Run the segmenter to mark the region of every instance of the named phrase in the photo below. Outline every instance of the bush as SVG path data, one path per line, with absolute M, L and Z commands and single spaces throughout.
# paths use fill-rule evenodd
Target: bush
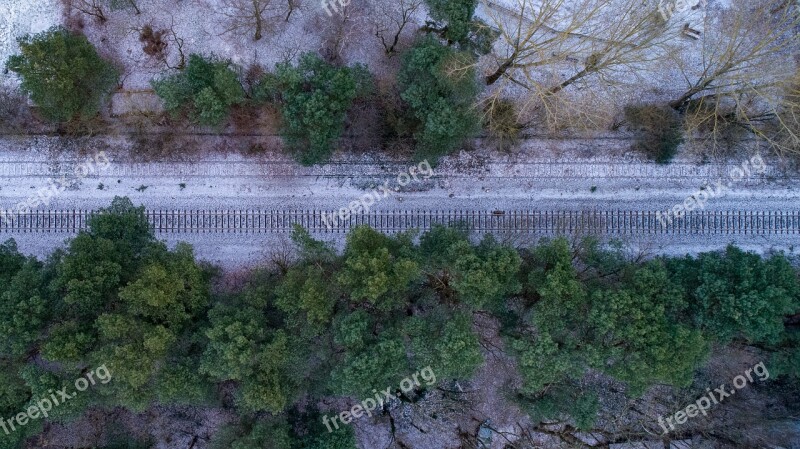
M 683 140 L 683 133 L 681 115 L 667 106 L 651 105 L 643 105 L 639 106 L 629 106 L 624 109 L 625 117 L 632 129 L 639 133 L 639 138 L 633 148 L 645 154 L 650 158 L 661 164 L 669 163 L 675 155 Z
M 166 110 L 174 114 L 186 110 L 197 124 L 208 126 L 220 126 L 230 114 L 231 106 L 243 103 L 245 99 L 244 89 L 238 79 L 238 74 L 233 70 L 231 61 L 221 60 L 213 56 L 205 57 L 195 54 L 191 54 L 186 68 L 183 72 L 150 82 L 154 89 L 163 102 Z
M 33 36 L 28 35 L 19 40 L 21 54 L 10 57 L 6 68 L 20 75 L 22 79 L 21 89 L 28 94 L 40 110 L 43 116 L 49 120 L 59 122 L 88 119 L 97 114 L 103 102 L 118 82 L 119 74 L 112 64 L 100 57 L 91 43 L 82 35 L 73 34 L 61 27 L 56 27 Z
M 479 133 L 481 118 L 473 107 L 480 89 L 474 68 L 474 58 L 471 54 L 457 51 L 443 45 L 431 36 L 427 36 L 419 41 L 404 55 L 398 81 L 402 99 L 409 105 L 416 123 L 417 158 L 434 160 L 457 149 L 465 140 Z
M 275 78 L 267 76 L 263 81 L 265 88 L 256 90 L 256 97 L 267 99 L 272 96 L 280 97 L 283 126 L 281 133 L 287 145 L 294 153 L 297 160 L 304 165 L 310 165 L 328 160 L 334 149 L 333 145 L 343 132 L 346 114 L 356 98 L 363 96 L 371 90 L 372 82 L 371 76 L 365 66 L 359 65 L 352 67 L 335 67 L 313 54 L 307 53 L 300 57 L 300 61 L 296 67 L 288 63 L 278 65 Z
M 484 108 L 485 113 L 484 126 L 492 140 L 497 144 L 500 149 L 507 150 L 514 146 L 519 140 L 520 134 L 523 128 L 519 123 L 518 118 L 518 113 L 514 102 L 506 99 L 493 99 L 487 103 Z
M 30 109 L 26 103 L 26 99 L 17 93 L 6 89 L 0 89 L 0 131 L 14 133 L 22 132 L 31 127 L 34 121 Z

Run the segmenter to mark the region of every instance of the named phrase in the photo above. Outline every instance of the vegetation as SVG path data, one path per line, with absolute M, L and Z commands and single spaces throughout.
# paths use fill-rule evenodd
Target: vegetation
M 101 58 L 85 36 L 74 34 L 63 28 L 57 27 L 32 36 L 28 35 L 18 40 L 21 54 L 10 57 L 6 65 L 9 70 L 19 74 L 22 80 L 21 88 L 33 101 L 46 119 L 58 122 L 89 119 L 98 113 L 105 99 L 117 84 L 119 73 L 111 63 Z
M 266 88 L 279 102 L 283 119 L 282 135 L 286 143 L 299 162 L 305 165 L 310 165 L 326 161 L 334 151 L 336 142 L 344 130 L 346 114 L 356 99 L 369 93 L 372 85 L 371 77 L 365 66 L 337 67 L 326 62 L 314 54 L 306 53 L 301 56 L 296 67 L 289 63 L 279 64 L 274 75 L 265 78 Z
M 217 447 L 299 449 L 356 447 L 350 427 L 329 434 L 321 425 L 317 399 L 333 396 L 368 397 L 429 365 L 440 382 L 470 379 L 483 364 L 494 335 L 505 341 L 505 352 L 516 359 L 521 382 L 512 397 L 537 423 L 568 419 L 579 429 L 593 429 L 605 389 L 594 384 L 601 378 L 621 383 L 633 400 L 655 385 L 689 386 L 708 356 L 710 346 L 751 344 L 770 355 L 775 378 L 798 379 L 798 338 L 784 320 L 800 311 L 800 284 L 797 271 L 780 253 L 766 258 L 734 248 L 692 257 L 631 261 L 619 245 L 602 245 L 590 238 L 573 244 L 560 237 L 521 251 L 488 237 L 474 244 L 466 231 L 438 226 L 416 238 L 413 234 L 386 236 L 366 226 L 353 229 L 341 254 L 298 227 L 292 235 L 298 251 L 295 261 L 255 270 L 241 287 L 212 291 L 213 270 L 195 261 L 191 248 L 181 243 L 172 250 L 156 241 L 142 211 L 125 198 L 116 198 L 108 209 L 90 219 L 89 228 L 43 262 L 19 254 L 13 240 L 0 246 L 0 377 L 0 413 L 9 417 L 89 369 L 105 364 L 114 376 L 51 412 L 49 420 L 68 422 L 92 408 L 122 408 L 139 412 L 151 406 L 192 405 L 231 407 L 240 417 L 214 437 Z M 10 437 L 0 435 L 1 447 L 16 447 L 23 439 L 41 431 L 43 420 Z M 431 386 L 419 384 L 396 400 L 410 404 L 423 398 Z M 494 332 L 477 323 L 486 318 L 499 324 Z
M 653 160 L 659 163 L 669 163 L 676 153 L 683 140 L 683 123 L 680 115 L 670 108 L 656 105 L 644 105 L 642 106 L 629 106 L 624 109 L 625 117 L 631 128 L 639 134 L 639 139 L 634 145 L 635 149 L 643 153 Z
M 174 114 L 185 112 L 198 124 L 208 126 L 221 126 L 230 113 L 231 107 L 245 102 L 245 93 L 231 62 L 213 56 L 207 57 L 195 54 L 191 54 L 186 68 L 182 72 L 151 82 L 156 93 L 162 100 L 166 110 Z
M 445 40 L 448 45 L 455 45 L 466 51 L 470 51 L 478 55 L 484 55 L 491 51 L 493 41 L 497 38 L 497 33 L 480 20 L 473 18 L 478 4 L 477 0 L 425 0 L 429 10 L 432 20 L 427 22 L 423 29 L 435 33 Z
M 430 35 L 419 40 L 403 57 L 401 70 L 398 75 L 398 84 L 401 98 L 406 102 L 416 123 L 414 136 L 417 142 L 417 158 L 435 161 L 441 156 L 448 154 L 457 149 L 468 139 L 476 135 L 480 131 L 481 118 L 475 107 L 477 96 L 480 91 L 474 67 L 474 56 L 443 45 Z

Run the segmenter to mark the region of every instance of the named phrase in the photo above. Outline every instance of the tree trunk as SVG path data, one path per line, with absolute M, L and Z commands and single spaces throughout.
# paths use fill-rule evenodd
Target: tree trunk
M 733 64 L 729 62 L 719 69 L 712 75 L 706 77 L 703 81 L 691 88 L 678 99 L 669 104 L 674 110 L 679 110 L 685 106 L 693 96 L 705 90 L 717 79 L 733 68 Z
M 507 71 L 514 63 L 517 55 L 516 51 L 507 59 L 502 63 L 494 73 L 486 77 L 485 81 L 487 85 L 491 85 L 498 81 Z
M 262 38 L 262 18 L 261 13 L 259 10 L 260 5 L 259 4 L 259 0 L 252 0 L 253 8 L 254 8 L 253 12 L 256 25 L 254 40 L 257 41 Z
M 582 70 L 560 84 L 551 88 L 548 92 L 550 94 L 554 94 L 559 92 L 575 82 L 576 81 L 594 71 L 594 68 L 587 67 Z
M 705 85 L 703 86 L 697 86 L 689 90 L 679 98 L 669 104 L 671 108 L 677 110 L 682 109 L 691 98 L 691 97 L 705 89 Z
M 288 12 L 285 21 L 288 22 L 295 8 L 294 0 L 288 0 Z

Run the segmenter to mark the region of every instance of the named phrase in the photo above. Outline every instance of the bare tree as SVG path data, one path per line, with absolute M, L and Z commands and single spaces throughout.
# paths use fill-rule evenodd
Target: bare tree
M 596 126 L 602 127 L 609 126 L 609 106 L 620 106 L 612 103 L 620 89 L 642 84 L 652 63 L 665 55 L 676 35 L 669 33 L 656 7 L 649 8 L 642 5 L 641 0 L 517 0 L 516 8 L 512 9 L 489 1 L 485 4 L 490 26 L 498 32 L 499 36 L 492 53 L 484 58 L 484 64 L 490 67 L 484 81 L 489 85 L 497 85 L 493 94 L 525 98 L 521 111 L 531 113 L 537 121 L 543 121 L 559 128 L 569 124 L 579 124 L 583 127 Z M 579 95 L 561 93 L 567 88 L 580 83 L 584 88 Z M 594 111 L 588 106 L 601 108 Z
M 299 0 L 288 0 L 284 3 L 277 0 L 223 0 L 220 12 L 229 18 L 229 25 L 222 34 L 231 32 L 246 33 L 252 33 L 255 41 L 261 40 L 266 30 L 270 30 L 274 23 L 285 16 L 287 22 L 292 13 L 299 5 Z
M 491 85 L 504 78 L 510 79 L 524 86 L 540 83 L 537 76 L 530 72 L 549 66 L 566 63 L 578 64 L 579 68 L 574 76 L 553 86 L 548 90 L 557 91 L 592 73 L 596 73 L 615 67 L 641 62 L 651 56 L 652 50 L 672 38 L 665 35 L 663 22 L 659 20 L 657 9 L 644 7 L 639 0 L 517 0 L 516 8 L 512 9 L 489 1 L 486 4 L 491 26 L 499 32 L 498 46 L 493 54 L 495 70 L 486 77 L 487 84 Z
M 373 19 L 375 30 L 375 35 L 380 41 L 387 55 L 394 55 L 402 35 L 407 26 L 414 20 L 415 15 L 422 5 L 423 0 L 401 0 L 381 1 L 380 0 L 371 2 L 371 6 L 372 14 L 369 15 Z
M 172 66 L 165 57 L 164 61 L 168 68 L 180 70 L 184 69 L 186 65 L 186 56 L 184 50 L 184 44 L 185 42 L 183 38 L 179 37 L 175 29 L 174 17 L 171 17 L 171 22 L 169 30 L 169 34 L 176 49 L 178 54 L 178 62 Z
M 139 27 L 132 27 L 131 32 L 137 33 L 139 41 L 144 45 L 142 49 L 145 54 L 151 57 L 151 60 L 155 63 L 153 67 L 164 66 L 171 69 L 184 70 L 186 63 L 186 55 L 184 50 L 185 40 L 179 36 L 175 30 L 175 24 L 174 17 L 171 17 L 169 28 L 158 28 L 153 25 L 149 24 Z M 177 55 L 177 61 L 171 64 L 169 49 L 175 48 Z
M 702 39 L 702 60 L 698 61 L 683 57 L 675 59 L 687 84 L 687 89 L 671 103 L 672 108 L 680 109 L 700 96 L 709 95 L 735 94 L 750 90 L 755 85 L 760 86 L 773 85 L 793 76 L 794 63 L 787 64 L 781 61 L 781 55 L 791 58 L 790 50 L 798 43 L 794 28 L 798 25 L 797 8 L 780 0 L 768 0 L 754 4 L 745 0 L 733 0 L 729 8 L 719 11 L 719 18 L 711 14 L 707 15 L 706 31 Z
M 762 109 L 752 112 L 746 117 L 751 131 L 759 137 L 763 138 L 779 156 L 799 158 L 800 154 L 800 70 L 794 76 L 785 82 L 784 87 L 778 91 L 778 96 L 771 101 L 762 101 Z M 763 94 L 758 97 L 762 99 L 771 97 Z
M 325 16 L 318 16 L 315 20 L 316 27 L 321 30 L 322 44 L 320 51 L 323 58 L 329 62 L 335 64 L 339 64 L 343 62 L 343 54 L 360 33 L 363 29 L 364 17 L 365 12 L 362 9 L 355 7 L 351 1 L 349 4 L 342 5 L 339 12 L 331 17 Z
M 780 153 L 793 152 L 787 143 L 793 139 L 793 117 L 796 110 L 796 65 L 794 58 L 800 43 L 795 29 L 800 23 L 797 5 L 780 0 L 771 0 L 755 3 L 744 0 L 733 0 L 729 7 L 707 15 L 704 34 L 701 39 L 702 55 L 700 60 L 676 54 L 675 62 L 686 88 L 669 104 L 674 108 L 686 112 L 689 131 L 704 138 L 701 143 L 703 149 L 716 153 L 736 142 L 746 133 L 766 138 Z M 771 136 L 767 132 L 771 126 L 781 131 Z
M 287 2 L 287 12 L 286 16 L 285 21 L 288 22 L 292 14 L 295 10 L 300 8 L 301 4 L 301 0 L 286 0 Z
M 67 6 L 75 9 L 83 13 L 96 18 L 99 23 L 104 23 L 108 20 L 101 7 L 102 0 L 67 0 Z

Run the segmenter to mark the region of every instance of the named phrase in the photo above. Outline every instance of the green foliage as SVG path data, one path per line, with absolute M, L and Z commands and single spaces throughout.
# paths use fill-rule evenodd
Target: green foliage
M 479 132 L 481 119 L 475 108 L 476 99 L 480 89 L 474 68 L 474 57 L 468 53 L 458 51 L 443 45 L 429 36 L 419 40 L 403 57 L 402 66 L 398 75 L 398 84 L 401 98 L 408 104 L 417 123 L 415 138 L 417 142 L 417 158 L 434 160 L 457 149 L 467 140 Z
M 306 53 L 301 56 L 297 66 L 292 66 L 289 62 L 277 65 L 275 76 L 281 99 L 281 111 L 283 119 L 282 135 L 287 145 L 294 153 L 298 161 L 306 166 L 326 161 L 333 152 L 336 141 L 343 132 L 346 113 L 355 99 L 367 93 L 371 87 L 371 78 L 365 66 L 359 65 L 352 67 L 335 67 L 312 53 Z
M 435 313 L 425 318 L 414 317 L 407 320 L 404 324 L 404 332 L 410 340 L 413 354 L 412 365 L 421 367 L 430 366 L 438 378 L 469 379 L 481 365 L 484 361 L 477 335 L 472 330 L 470 316 L 465 313 L 458 313 L 453 316 L 449 316 L 444 312 L 440 314 Z
M 586 431 L 591 430 L 595 423 L 600 404 L 597 393 L 591 391 L 585 392 L 571 386 L 559 386 L 549 390 L 539 398 L 531 399 L 524 397 L 517 398 L 517 401 L 528 414 L 535 423 L 559 421 L 568 417 L 573 418 L 578 429 Z
M 102 59 L 85 36 L 74 34 L 61 27 L 56 27 L 33 36 L 28 35 L 18 41 L 21 54 L 10 57 L 6 65 L 8 69 L 20 75 L 22 79 L 21 87 L 39 108 L 43 116 L 49 120 L 61 122 L 93 118 L 98 112 L 103 102 L 117 84 L 119 73 L 109 62 Z
M 769 364 L 771 378 L 776 378 L 787 377 L 796 381 L 800 380 L 800 331 L 796 330 L 788 332 L 786 337 L 780 346 L 779 345 L 771 356 L 771 360 Z
M 484 346 L 490 343 L 485 320 L 499 319 L 508 354 L 515 356 L 521 382 L 513 397 L 535 422 L 570 419 L 578 429 L 592 429 L 602 399 L 599 389 L 611 379 L 627 384 L 627 395 L 640 395 L 653 384 L 689 385 L 710 344 L 742 340 L 760 345 L 770 358 L 771 378 L 785 377 L 794 383 L 800 370 L 797 331 L 783 321 L 800 310 L 799 274 L 781 254 L 764 258 L 730 247 L 724 252 L 681 258 L 631 262 L 619 244 L 601 245 L 596 239 L 547 241 L 522 252 L 487 237 L 475 245 L 464 230 L 435 226 L 415 244 L 412 234 L 386 236 L 364 226 L 353 229 L 341 254 L 300 227 L 292 234 L 299 256 L 250 273 L 244 287 L 218 289 L 211 307 L 210 271 L 197 263 L 189 245 L 179 244 L 172 251 L 155 239 L 142 209 L 119 197 L 109 207 L 90 219 L 89 227 L 43 263 L 19 254 L 13 240 L 0 246 L 0 413 L 8 417 L 80 376 L 82 371 L 105 364 L 113 374 L 111 382 L 93 387 L 52 412 L 49 420 L 67 423 L 94 406 L 140 411 L 153 404 L 219 405 L 215 392 L 233 398 L 243 420 L 215 436 L 216 447 L 294 449 L 356 447 L 351 427 L 327 434 L 312 406 L 323 396 L 334 394 L 363 398 L 392 386 L 421 368 L 430 366 L 438 379 L 470 379 L 484 362 Z M 20 439 L 42 430 L 42 419 L 11 438 L 0 438 L 0 447 L 17 448 Z
M 67 367 L 98 366 L 105 363 L 113 369 L 114 381 L 100 389 L 103 394 L 134 410 L 141 410 L 154 399 L 159 376 L 175 346 L 196 317 L 204 315 L 209 299 L 207 273 L 196 262 L 191 248 L 180 243 L 174 251 L 168 251 L 164 245 L 154 240 L 142 208 L 135 208 L 128 199 L 116 198 L 110 207 L 91 219 L 88 231 L 82 233 L 72 241 L 66 251 L 58 255 L 58 266 L 50 288 L 64 300 L 47 340 L 42 346 L 42 357 Z
M 303 446 L 303 449 L 357 449 L 357 447 L 354 433 L 351 427 L 345 425 L 344 427 L 337 429 L 330 433 L 321 433 L 317 436 L 313 437 L 308 443 Z
M 191 363 L 191 360 L 184 359 L 172 360 L 162 368 L 156 380 L 155 391 L 158 402 L 164 404 L 176 404 L 205 405 L 212 402 L 213 393 L 212 389 L 213 385 L 202 374 L 198 363 Z
M 420 269 L 413 257 L 413 249 L 409 236 L 401 235 L 395 238 L 390 238 L 367 226 L 360 226 L 351 231 L 347 238 L 347 243 L 344 254 L 344 265 L 337 278 L 345 290 L 350 292 L 350 299 L 355 302 L 365 301 L 381 310 L 387 311 L 401 307 L 406 304 L 410 286 L 420 277 Z
M 22 367 L 20 364 L 4 358 L 0 364 L 0 412 L 5 416 L 13 415 L 24 406 L 31 396 L 30 387 L 26 384 L 25 379 L 19 374 Z
M 778 343 L 784 332 L 784 317 L 800 311 L 800 286 L 797 280 L 797 274 L 785 257 L 781 255 L 763 258 L 756 254 L 745 252 L 731 245 L 722 253 L 706 253 L 694 258 L 676 259 L 668 262 L 675 282 L 682 286 L 690 304 L 688 313 L 698 327 L 715 338 L 723 342 L 741 338 L 754 343 Z
M 438 225 L 421 237 L 420 251 L 424 260 L 428 261 L 427 271 L 437 279 L 436 284 L 440 292 L 445 298 L 454 297 L 472 307 L 480 309 L 486 306 L 497 306 L 506 298 L 519 292 L 522 286 L 518 279 L 521 262 L 521 258 L 515 249 L 498 244 L 491 236 L 487 236 L 477 247 L 470 243 L 465 233 Z
M 431 17 L 435 20 L 446 24 L 443 31 L 444 37 L 450 41 L 455 42 L 460 42 L 466 39 L 470 31 L 472 20 L 477 4 L 477 0 L 426 0 Z
M 80 376 L 80 370 L 68 370 L 64 372 L 51 372 L 32 365 L 27 365 L 19 372 L 30 390 L 31 394 L 29 401 L 17 410 L 26 410 L 29 406 L 36 405 L 37 401 L 44 398 L 50 398 L 52 403 L 53 394 L 66 386 L 68 391 L 73 390 L 74 380 Z M 48 421 L 68 422 L 79 418 L 86 410 L 95 398 L 95 389 L 90 388 L 85 391 L 76 394 L 67 401 L 60 400 L 60 395 L 55 393 L 56 400 L 60 402 L 57 406 L 53 406 L 52 410 L 48 412 Z M 41 425 L 41 420 L 31 421 L 34 426 Z M 108 384 L 98 384 L 105 388 Z
M 704 357 L 706 350 L 706 344 L 700 332 L 674 323 L 674 318 L 667 315 L 669 305 L 682 300 L 680 292 L 672 285 L 664 268 L 654 263 L 636 269 L 633 274 L 622 279 L 622 284 L 612 289 L 594 291 L 592 295 L 592 308 L 588 315 L 588 324 L 595 345 L 604 345 L 601 351 L 603 357 L 594 367 L 606 371 L 617 379 L 629 383 L 633 395 L 639 395 L 652 384 L 663 383 L 684 386 L 690 386 L 693 373 Z
M 33 258 L 27 259 L 18 253 L 14 240 L 9 240 L 0 247 L 0 278 L 0 335 L 5 336 L 0 341 L 0 354 L 13 358 L 20 358 L 36 348 L 43 334 L 44 329 L 51 318 L 54 305 L 51 300 L 46 288 L 47 274 L 43 265 Z
M 354 395 L 358 397 L 365 397 L 370 395 L 373 389 L 384 388 L 395 385 L 410 371 L 402 338 L 386 335 L 369 342 L 362 351 L 354 352 L 348 352 L 340 363 L 335 366 L 331 374 L 330 387 L 334 393 L 342 395 Z
M 289 426 L 286 422 L 276 419 L 266 421 L 261 421 L 257 422 L 248 428 L 243 428 L 236 426 L 232 426 L 225 429 L 217 434 L 211 444 L 212 449 L 293 449 L 297 447 L 297 440 L 291 434 Z
M 209 126 L 221 126 L 229 114 L 232 106 L 243 103 L 245 99 L 245 93 L 231 62 L 226 60 L 222 60 L 213 56 L 205 57 L 195 54 L 190 54 L 188 64 L 183 72 L 152 81 L 151 83 L 156 93 L 162 100 L 166 110 L 173 113 L 188 111 L 193 120 L 202 125 Z
M 209 341 L 199 369 L 216 381 L 236 380 L 240 383 L 239 398 L 239 406 L 248 411 L 268 410 L 274 413 L 280 413 L 284 409 L 296 393 L 298 386 L 297 378 L 292 375 L 292 368 L 296 361 L 287 334 L 281 330 L 272 329 L 267 325 L 263 311 L 247 307 L 218 305 L 209 312 L 211 326 L 206 332 Z
M 276 305 L 283 311 L 293 316 L 303 314 L 302 320 L 292 322 L 301 323 L 305 322 L 313 328 L 318 329 L 328 323 L 333 316 L 336 300 L 334 285 L 325 270 L 318 265 L 310 264 L 291 267 L 276 290 Z
M 425 0 L 433 21 L 426 24 L 426 29 L 436 32 L 450 44 L 458 44 L 462 49 L 471 51 L 478 55 L 483 55 L 491 52 L 492 44 L 499 34 L 483 22 L 474 18 L 474 14 L 478 3 L 477 0 Z
M 536 302 L 525 311 L 524 320 L 536 329 L 535 333 L 520 330 L 511 335 L 511 346 L 520 356 L 520 370 L 524 380 L 523 394 L 539 398 L 549 387 L 572 383 L 582 378 L 588 368 L 602 371 L 628 384 L 633 395 L 640 395 L 650 384 L 661 383 L 685 386 L 691 382 L 693 372 L 705 356 L 706 343 L 699 332 L 679 323 L 671 312 L 674 304 L 682 302 L 681 292 L 672 283 L 665 268 L 659 263 L 626 266 L 610 285 L 608 277 L 580 278 L 573 259 L 574 253 L 563 238 L 533 249 L 528 290 L 535 294 Z M 596 249 L 582 254 L 593 256 L 587 261 L 615 259 L 596 257 Z
M 288 422 L 285 415 L 275 417 L 263 418 L 253 423 L 246 421 L 237 425 L 228 426 L 216 433 L 210 444 L 210 449 L 356 449 L 355 437 L 351 427 L 344 426 L 329 433 L 324 428 L 320 428 L 320 419 L 317 413 L 308 413 L 296 417 L 298 422 Z
M 677 152 L 678 148 L 683 142 L 683 124 L 680 115 L 670 107 L 651 105 L 643 106 L 629 106 L 624 109 L 625 118 L 629 123 L 632 129 L 639 133 L 640 138 L 633 148 L 643 153 L 658 163 L 665 164 L 670 162 Z

